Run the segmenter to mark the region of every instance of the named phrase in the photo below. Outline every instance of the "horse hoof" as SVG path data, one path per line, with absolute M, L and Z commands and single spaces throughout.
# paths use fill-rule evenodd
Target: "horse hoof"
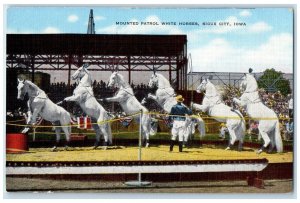
M 68 146 L 65 146 L 64 150 L 67 151 L 68 151 Z
M 261 149 L 260 149 L 255 153 L 260 154 L 264 151 Z
M 105 146 L 104 145 L 103 150 L 107 150 L 107 148 L 109 147 Z
M 51 151 L 53 152 L 57 151 L 57 147 L 56 146 L 52 148 Z
M 148 148 L 149 147 L 149 143 L 146 143 L 145 147 Z
M 91 149 L 96 150 L 98 146 L 95 146 Z
M 225 150 L 232 150 L 230 149 L 232 148 L 229 147 L 225 148 Z

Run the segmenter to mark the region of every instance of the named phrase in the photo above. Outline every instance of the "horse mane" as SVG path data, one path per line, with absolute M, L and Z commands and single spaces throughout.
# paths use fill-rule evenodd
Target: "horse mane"
M 114 72 L 113 74 L 117 77 L 119 77 L 120 81 L 124 82 L 127 86 L 128 83 L 124 80 L 124 76 L 120 74 L 118 73 L 120 72 Z
M 169 81 L 161 74 L 159 73 L 155 73 L 159 78 L 163 80 L 171 87 L 171 85 Z
M 37 85 L 30 81 L 29 80 L 25 80 L 25 83 L 29 85 L 30 88 L 37 90 L 41 90 Z
M 256 91 L 258 88 L 257 82 L 253 75 L 249 74 L 246 74 L 246 76 L 247 86 L 245 91 L 250 92 Z
M 88 76 L 89 81 L 91 86 L 92 86 L 92 78 L 90 73 L 86 68 L 85 71 Z
M 212 83 L 208 80 L 207 84 L 206 85 L 206 92 L 208 88 L 207 86 L 209 85 L 209 88 L 215 92 L 217 94 L 215 95 L 220 95 L 219 92 L 213 83 Z M 214 96 L 213 94 L 212 96 Z

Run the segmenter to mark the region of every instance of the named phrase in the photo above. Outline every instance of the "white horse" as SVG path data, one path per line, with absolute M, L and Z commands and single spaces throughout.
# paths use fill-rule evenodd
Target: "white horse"
M 52 151 L 56 150 L 57 146 L 59 143 L 61 130 L 63 130 L 65 134 L 67 143 L 66 142 L 65 149 L 68 149 L 68 144 L 70 140 L 71 128 L 71 118 L 69 113 L 63 108 L 53 103 L 48 97 L 43 90 L 41 90 L 38 86 L 31 82 L 27 80 L 18 80 L 18 87 L 17 85 L 18 92 L 17 99 L 23 100 L 26 93 L 28 94 L 29 100 L 27 101 L 28 109 L 27 125 L 35 125 L 38 114 L 45 120 L 52 122 L 53 126 L 54 125 L 58 127 L 55 127 L 56 137 L 56 143 L 52 150 Z M 30 129 L 27 127 L 21 133 L 25 133 Z
M 214 84 L 211 83 L 209 79 L 203 79 L 198 87 L 196 91 L 199 93 L 206 91 L 201 105 L 195 103 L 191 104 L 194 109 L 199 110 L 203 112 L 207 112 L 209 116 L 211 116 L 217 121 L 226 123 L 226 126 L 230 135 L 230 141 L 228 146 L 226 150 L 232 149 L 231 148 L 238 139 L 239 143 L 238 150 L 242 150 L 242 146 L 243 144 L 246 127 L 245 126 L 245 121 L 242 115 L 238 110 L 234 110 L 230 107 L 224 104 L 219 93 L 216 88 Z
M 79 81 L 78 85 L 73 92 L 73 96 L 67 97 L 63 101 L 74 101 L 78 103 L 82 109 L 87 115 L 91 117 L 92 122 L 92 126 L 96 133 L 96 141 L 94 145 L 95 150 L 99 145 L 101 134 L 104 136 L 104 149 L 106 149 L 108 145 L 112 144 L 112 136 L 110 123 L 104 122 L 110 118 L 106 110 L 102 106 L 102 105 L 98 103 L 94 95 L 92 87 L 92 82 L 91 75 L 87 69 L 85 65 L 77 69 L 77 71 L 72 75 L 72 79 L 75 80 L 77 79 Z
M 152 88 L 152 87 L 157 86 L 158 88 L 156 91 L 155 95 L 154 95 L 150 93 L 148 94 L 148 98 L 152 99 L 157 102 L 162 109 L 167 113 L 170 113 L 173 106 L 177 104 L 175 91 L 174 90 L 170 84 L 170 82 L 161 74 L 154 72 L 152 75 L 148 84 L 148 86 Z M 187 117 L 185 127 L 186 125 L 186 128 L 184 136 L 184 142 L 186 143 L 193 132 L 194 128 L 194 123 L 190 117 Z M 205 135 L 205 125 L 203 120 L 199 117 L 195 118 L 195 120 L 198 125 L 198 129 L 200 133 L 201 137 Z
M 253 75 L 249 73 L 244 76 L 240 85 L 240 90 L 244 91 L 240 99 L 234 98 L 233 101 L 245 109 L 247 113 L 252 120 L 256 120 L 259 124 L 258 126 L 259 132 L 262 137 L 264 141 L 264 145 L 257 152 L 258 154 L 262 152 L 265 148 L 269 146 L 269 152 L 273 151 L 274 147 L 276 147 L 278 153 L 283 152 L 283 145 L 279 127 L 279 121 L 277 116 L 275 112 L 271 109 L 265 106 L 262 102 L 259 96 L 257 82 Z
M 119 88 L 119 89 L 116 95 L 110 98 L 99 99 L 101 100 L 99 101 L 116 102 L 118 101 L 126 115 L 130 115 L 138 113 L 142 110 L 143 115 L 141 120 L 142 128 L 143 142 L 145 142 L 145 146 L 148 147 L 149 145 L 149 137 L 151 129 L 151 118 L 148 112 L 147 108 L 144 107 L 136 98 L 130 85 L 125 81 L 123 76 L 116 71 L 115 70 L 110 77 L 108 87 L 112 87 L 114 86 Z M 135 118 L 137 121 L 140 115 L 136 115 Z

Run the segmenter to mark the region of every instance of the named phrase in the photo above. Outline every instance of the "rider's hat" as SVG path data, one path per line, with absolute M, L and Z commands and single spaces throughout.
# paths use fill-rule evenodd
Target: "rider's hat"
M 176 101 L 179 102 L 183 102 L 184 101 L 184 97 L 183 99 L 182 95 L 178 95 L 177 97 L 176 95 Z

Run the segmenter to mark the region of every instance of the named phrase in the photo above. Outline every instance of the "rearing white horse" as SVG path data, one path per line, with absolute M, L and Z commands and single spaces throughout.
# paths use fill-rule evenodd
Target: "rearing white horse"
M 30 81 L 26 80 L 18 80 L 18 87 L 17 85 L 18 92 L 17 99 L 23 100 L 26 93 L 28 94 L 29 99 L 27 102 L 28 110 L 27 125 L 35 125 L 38 114 L 45 120 L 52 122 L 53 126 L 54 125 L 58 127 L 55 127 L 56 137 L 56 143 L 52 150 L 52 151 L 56 150 L 60 140 L 60 134 L 62 129 L 65 133 L 67 144 L 66 142 L 65 149 L 68 149 L 68 144 L 70 140 L 71 128 L 71 118 L 69 113 L 63 108 L 53 103 L 48 97 L 43 90 L 42 90 L 36 85 Z M 21 133 L 26 133 L 29 129 L 27 126 Z
M 119 102 L 120 105 L 124 112 L 128 115 L 139 113 L 141 109 L 143 113 L 142 120 L 140 121 L 142 125 L 142 129 L 143 141 L 146 142 L 145 146 L 148 147 L 149 145 L 149 138 L 151 127 L 151 118 L 148 112 L 147 108 L 144 107 L 136 98 L 130 85 L 125 81 L 123 76 L 116 71 L 115 70 L 110 77 L 108 87 L 112 87 L 114 86 L 119 88 L 118 92 L 117 93 L 114 97 L 102 99 L 99 101 L 115 102 Z M 136 121 L 139 117 L 139 115 L 136 115 L 135 117 Z
M 157 102 L 160 106 L 165 112 L 170 113 L 173 106 L 177 104 L 175 91 L 174 90 L 170 84 L 170 82 L 161 74 L 154 72 L 152 75 L 148 84 L 148 86 L 152 88 L 156 85 L 158 88 L 156 91 L 155 95 L 154 95 L 150 93 L 148 94 L 148 98 L 152 99 Z M 184 135 L 184 142 L 187 142 L 189 137 L 191 136 L 193 130 L 194 124 L 190 118 L 189 116 L 186 120 L 186 132 Z M 204 122 L 201 117 L 197 117 L 194 119 L 198 125 L 198 129 L 200 133 L 201 137 L 205 135 L 205 126 Z
M 92 126 L 96 133 L 96 141 L 94 145 L 95 150 L 99 145 L 101 134 L 104 136 L 104 149 L 106 149 L 108 145 L 112 144 L 112 138 L 111 127 L 109 123 L 104 121 L 109 120 L 108 112 L 102 107 L 102 105 L 98 103 L 94 95 L 92 87 L 92 81 L 91 76 L 85 65 L 77 69 L 77 71 L 72 75 L 72 79 L 75 80 L 77 79 L 79 82 L 78 86 L 73 90 L 73 96 L 67 97 L 63 101 L 74 101 L 78 103 L 82 109 L 87 115 L 91 117 L 92 122 Z
M 234 144 L 238 139 L 239 143 L 238 149 L 242 151 L 243 140 L 244 142 L 245 129 L 246 129 L 245 125 L 245 121 L 241 113 L 237 110 L 231 110 L 231 107 L 225 105 L 221 98 L 221 96 L 214 85 L 210 81 L 209 79 L 203 79 L 198 87 L 196 91 L 199 93 L 206 91 L 201 105 L 194 103 L 193 102 L 192 107 L 203 112 L 208 112 L 209 116 L 212 116 L 216 120 L 220 122 L 225 122 L 230 135 L 230 142 L 226 150 L 229 150 Z
M 262 137 L 264 141 L 264 145 L 257 152 L 258 154 L 262 152 L 265 148 L 269 146 L 269 152 L 273 151 L 274 147 L 276 147 L 278 153 L 283 152 L 283 146 L 282 139 L 280 134 L 279 123 L 278 117 L 274 111 L 263 104 L 259 96 L 257 83 L 256 80 L 252 74 L 250 74 L 252 71 L 249 70 L 249 73 L 244 76 L 240 85 L 240 90 L 244 91 L 240 99 L 234 98 L 233 101 L 244 108 L 245 108 L 247 113 L 252 120 L 256 120 L 259 124 L 258 126 L 259 132 Z

